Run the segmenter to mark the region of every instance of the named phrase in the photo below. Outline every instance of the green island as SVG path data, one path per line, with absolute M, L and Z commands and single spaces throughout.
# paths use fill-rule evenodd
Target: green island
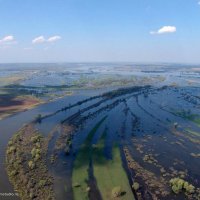
M 48 143 L 31 125 L 27 125 L 17 132 L 12 138 L 9 142 L 6 153 L 6 167 L 9 178 L 11 183 L 13 184 L 14 188 L 17 192 L 22 200 L 32 199 L 39 200 L 43 199 L 48 200 L 54 200 L 53 183 L 52 177 L 48 173 L 47 167 L 45 162 Z

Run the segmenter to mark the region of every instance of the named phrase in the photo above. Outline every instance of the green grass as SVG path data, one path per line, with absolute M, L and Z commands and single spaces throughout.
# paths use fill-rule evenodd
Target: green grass
M 112 150 L 113 160 L 107 160 L 104 156 L 104 152 L 103 154 L 104 148 L 105 139 L 106 131 L 96 146 L 92 148 L 91 141 L 94 135 L 105 119 L 105 117 L 100 121 L 98 122 L 88 135 L 84 143 L 81 147 L 74 162 L 73 168 L 72 179 L 73 192 L 75 200 L 89 200 L 88 193 L 88 175 L 89 163 L 92 158 L 93 164 L 94 175 L 96 179 L 98 188 L 102 196 L 103 200 L 113 199 L 112 196 L 112 192 L 113 188 L 119 187 L 122 189 L 123 195 L 117 199 L 127 200 L 134 199 L 134 197 L 125 171 L 122 165 L 122 162 L 120 152 L 118 145 L 114 145 Z
M 92 149 L 91 146 L 91 141 L 95 133 L 104 121 L 107 118 L 105 117 L 100 121 L 95 125 L 95 126 L 90 132 L 87 137 L 85 142 L 81 147 L 74 162 L 73 168 L 72 179 L 73 192 L 74 196 L 74 200 L 85 200 L 89 199 L 88 196 L 87 187 L 88 189 L 88 174 L 89 162 L 91 158 Z
M 112 151 L 112 160 L 107 160 L 104 156 L 104 151 L 105 133 L 104 135 L 96 146 L 93 151 L 93 161 L 94 175 L 96 179 L 98 188 L 100 191 L 103 200 L 113 199 L 112 194 L 112 192 L 113 188 L 117 187 L 121 187 L 121 188 L 124 193 L 125 194 L 120 197 L 117 199 L 127 200 L 133 200 L 134 198 L 128 179 L 127 175 L 122 165 L 122 162 L 120 152 L 118 145 L 114 145 Z

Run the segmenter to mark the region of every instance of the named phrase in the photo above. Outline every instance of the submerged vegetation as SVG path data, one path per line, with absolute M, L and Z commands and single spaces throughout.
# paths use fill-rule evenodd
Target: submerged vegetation
M 200 116 L 197 114 L 195 114 L 191 113 L 191 110 L 185 111 L 187 110 L 179 110 L 177 111 L 172 111 L 174 114 L 183 118 L 191 121 L 195 123 L 199 126 L 200 126 Z
M 89 165 L 92 153 L 91 155 L 92 148 L 91 145 L 91 141 L 95 133 L 104 121 L 107 118 L 105 117 L 101 120 L 100 120 L 90 132 L 87 137 L 85 142 L 81 147 L 78 153 L 74 162 L 73 168 L 72 181 L 72 182 L 74 197 L 75 200 L 88 199 L 89 199 L 88 193 L 89 191 L 88 185 L 89 177 L 88 171 L 89 169 Z
M 93 150 L 93 161 L 94 175 L 96 179 L 97 185 L 101 194 L 103 200 L 111 199 L 114 198 L 119 197 L 117 198 L 126 200 L 133 199 L 134 199 L 133 193 L 131 189 L 129 181 L 126 173 L 123 167 L 119 148 L 117 144 L 114 144 L 112 148 L 112 159 L 110 159 L 106 158 L 104 152 L 104 148 L 106 132 L 105 132 L 100 140 Z
M 98 122 L 88 135 L 87 139 L 80 149 L 74 163 L 72 178 L 72 182 L 74 197 L 74 199 L 89 199 L 89 192 L 94 188 L 90 188 L 91 176 L 90 172 L 96 181 L 96 185 L 93 184 L 92 187 L 97 187 L 97 189 L 100 193 L 102 199 L 111 199 L 117 197 L 121 199 L 134 199 L 134 198 L 129 182 L 128 178 L 124 169 L 122 165 L 121 157 L 118 145 L 113 145 L 112 155 L 112 159 L 110 160 L 105 157 L 104 152 L 105 132 L 100 140 L 97 145 L 92 145 L 91 141 L 95 133 L 101 124 L 105 119 L 104 117 L 100 122 Z

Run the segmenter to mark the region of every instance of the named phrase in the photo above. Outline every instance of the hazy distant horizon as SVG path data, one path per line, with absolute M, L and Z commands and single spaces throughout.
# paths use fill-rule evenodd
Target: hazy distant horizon
M 164 62 L 166 61 L 161 62 L 157 61 L 158 62 L 147 61 L 143 62 L 145 61 L 76 61 L 59 61 L 45 62 L 47 61 L 41 62 L 34 61 L 32 62 L 0 62 L 0 65 L 6 64 L 24 64 L 22 65 L 29 64 L 96 64 L 94 63 L 99 64 L 129 64 L 146 65 L 144 64 L 153 65 L 198 65 L 196 66 L 200 65 L 200 62 Z

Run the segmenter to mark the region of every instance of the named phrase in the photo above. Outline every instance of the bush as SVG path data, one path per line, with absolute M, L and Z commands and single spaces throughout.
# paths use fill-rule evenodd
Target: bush
M 14 143 L 11 141 L 9 141 L 8 144 L 10 146 Z
M 28 165 L 30 169 L 34 169 L 35 168 L 35 164 L 32 160 L 28 162 Z
M 19 173 L 15 170 L 13 170 L 12 172 L 11 170 L 10 176 L 14 176 L 18 174 Z
M 122 190 L 120 186 L 118 186 L 112 189 L 112 196 L 113 198 L 120 197 L 122 194 Z
M 71 142 L 71 138 L 69 136 L 66 140 L 67 145 L 69 142 Z
M 35 144 L 37 148 L 40 148 L 41 146 L 39 142 L 35 142 L 37 143 Z
M 195 187 L 191 184 L 190 184 L 186 181 L 182 179 L 178 178 L 174 178 L 170 180 L 170 184 L 172 188 L 172 191 L 177 194 L 183 191 L 184 189 L 186 193 L 191 194 L 195 192 Z
M 13 168 L 17 170 L 19 169 L 19 167 L 20 161 L 16 161 L 16 159 L 13 163 Z
M 70 148 L 68 147 L 66 147 L 65 150 L 64 150 L 66 155 L 69 155 L 70 153 Z
M 36 153 L 36 148 L 34 147 L 31 151 L 32 158 L 34 158 Z
M 47 181 L 45 180 L 40 180 L 39 183 L 39 187 L 44 187 L 45 186 Z
M 40 142 L 41 137 L 42 136 L 39 135 L 31 137 L 31 142 L 35 143 Z
M 38 156 L 36 157 L 40 156 L 41 152 L 41 150 L 34 147 L 31 152 L 32 158 L 36 158 L 34 157 Z
M 32 199 L 35 197 L 35 196 L 33 192 L 30 192 L 29 196 L 31 200 Z
M 87 193 L 90 192 L 91 188 L 89 187 L 87 187 L 86 190 Z
M 193 185 L 189 184 L 186 185 L 188 186 L 185 186 L 186 193 L 191 194 L 195 192 L 195 187 Z
M 72 143 L 73 142 L 69 141 L 67 143 L 70 148 L 72 147 Z
M 178 127 L 178 123 L 176 121 L 174 124 L 174 128 L 177 128 Z
M 180 193 L 180 191 L 181 191 L 177 185 L 173 185 L 172 187 L 172 191 L 176 194 Z
M 34 160 L 35 162 L 39 160 L 41 158 L 40 155 L 41 154 L 36 154 L 34 158 Z
M 16 152 L 16 147 L 12 146 L 10 146 L 7 150 L 7 154 L 9 154 L 13 152 Z
M 134 183 L 132 187 L 136 192 L 138 190 L 140 186 L 139 187 L 139 183 L 135 182 Z

